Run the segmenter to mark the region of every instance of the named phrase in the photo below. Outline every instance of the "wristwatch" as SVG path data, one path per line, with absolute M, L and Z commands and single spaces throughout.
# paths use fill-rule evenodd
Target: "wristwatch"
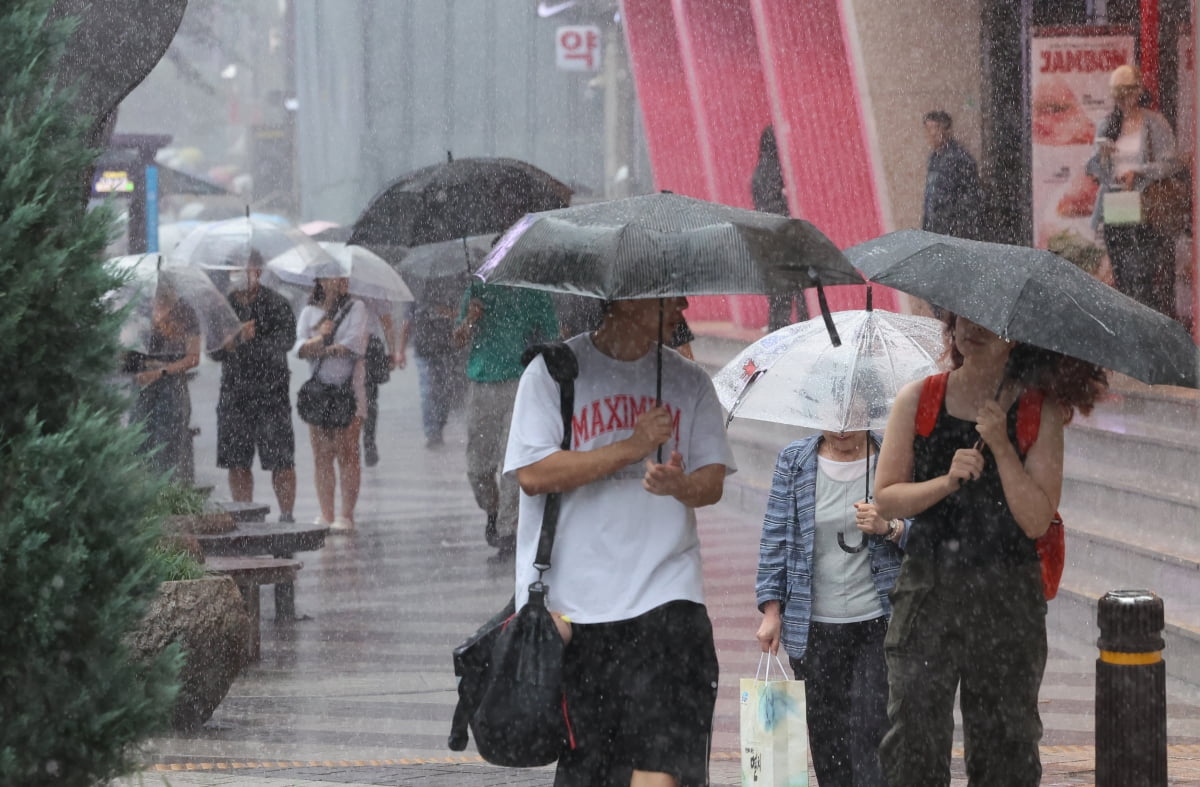
M 892 541 L 895 539 L 898 529 L 897 520 L 893 519 L 888 521 L 887 526 L 888 526 L 888 530 L 885 536 L 885 540 Z

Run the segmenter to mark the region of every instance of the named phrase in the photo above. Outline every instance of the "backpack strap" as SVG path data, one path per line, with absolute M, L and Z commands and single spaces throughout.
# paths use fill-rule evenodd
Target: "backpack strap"
M 573 412 L 574 408 L 574 383 L 579 371 L 577 358 L 571 349 L 564 342 L 530 345 L 522 355 L 522 364 L 527 365 L 539 355 L 543 357 L 551 377 L 560 385 L 560 409 L 564 432 L 561 446 L 562 450 L 569 450 L 571 446 Z M 550 567 L 550 559 L 559 515 L 561 493 L 549 493 L 546 497 L 543 518 L 534 565 L 541 573 Z
M 1044 400 L 1044 395 L 1042 391 L 1034 389 L 1026 389 L 1021 395 L 1019 400 L 1016 426 L 1018 451 L 1023 455 L 1027 454 L 1029 450 L 1036 441 L 1039 433 L 1041 413 Z
M 915 432 L 918 436 L 927 437 L 932 433 L 945 396 L 948 382 L 949 372 L 944 372 L 939 374 L 929 376 L 923 381 L 915 419 Z

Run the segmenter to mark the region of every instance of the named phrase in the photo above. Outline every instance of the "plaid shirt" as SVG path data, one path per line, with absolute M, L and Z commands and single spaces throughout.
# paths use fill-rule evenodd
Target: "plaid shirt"
M 757 603 L 760 609 L 768 601 L 780 601 L 782 620 L 781 645 L 790 657 L 800 659 L 805 655 L 811 614 L 813 592 L 812 579 L 817 469 L 817 449 L 821 436 L 815 435 L 790 444 L 779 454 L 764 519 L 756 584 Z M 898 576 L 902 554 L 900 549 L 880 535 L 869 536 L 869 559 L 873 581 L 885 615 L 891 617 L 891 604 L 888 595 Z M 873 440 L 878 444 L 880 437 L 872 433 Z

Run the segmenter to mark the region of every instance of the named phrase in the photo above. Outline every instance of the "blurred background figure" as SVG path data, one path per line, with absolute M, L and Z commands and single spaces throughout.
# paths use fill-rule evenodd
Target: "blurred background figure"
M 1147 216 L 1153 186 L 1172 177 L 1180 168 L 1173 132 L 1169 123 L 1161 114 L 1142 106 L 1143 89 L 1139 71 L 1133 65 L 1121 65 L 1111 73 L 1109 83 L 1115 107 L 1102 125 L 1096 141 L 1096 151 L 1085 170 L 1101 184 L 1092 218 L 1094 223 L 1103 223 L 1103 236 L 1110 260 L 1117 290 L 1164 314 L 1175 318 L 1175 278 L 1174 239 L 1159 230 Z M 1105 215 L 1106 195 L 1123 191 L 1140 193 L 1141 214 L 1135 222 L 1118 221 L 1112 213 Z
M 231 290 L 228 299 L 241 324 L 241 328 L 210 356 L 222 364 L 221 384 L 217 407 L 217 466 L 228 470 L 230 491 L 233 501 L 249 502 L 253 499 L 254 485 L 252 466 L 256 450 L 263 470 L 271 473 L 273 487 L 279 508 L 279 522 L 294 522 L 293 510 L 296 492 L 295 445 L 289 389 L 290 374 L 286 354 L 296 343 L 296 317 L 285 297 L 260 284 L 264 262 L 258 251 L 252 250 L 248 256 L 245 269 L 228 273 Z
M 187 375 L 200 361 L 201 335 L 199 322 L 194 311 L 182 301 L 172 289 L 160 283 L 153 302 L 147 353 L 136 355 L 137 363 L 128 363 L 134 355 L 127 356 L 126 370 L 132 373 L 137 393 L 130 415 L 131 422 L 141 423 L 146 435 L 144 447 L 152 467 L 160 471 L 172 473 L 178 482 L 190 484 L 194 477 L 192 446 L 190 429 L 191 407 Z
M 392 303 L 373 299 L 364 302 L 367 307 L 369 336 L 365 358 L 365 382 L 366 412 L 362 432 L 364 462 L 369 468 L 378 464 L 379 456 L 376 435 L 379 407 L 379 387 L 388 381 L 392 370 L 406 368 L 405 344 L 400 342 L 392 317 Z
M 467 449 L 468 475 L 477 504 L 486 512 L 485 540 L 505 556 L 514 552 L 520 488 L 511 476 L 500 477 L 518 383 L 524 368 L 521 362 L 522 353 L 528 345 L 559 339 L 559 328 L 553 304 L 548 293 L 529 289 L 486 284 L 474 280 L 463 295 L 453 340 L 456 347 L 470 347 L 467 367 L 468 389 L 468 434 Z
M 774 129 L 772 125 L 766 125 L 760 136 L 757 163 L 751 179 L 751 193 L 755 210 L 782 215 L 790 215 Z M 795 321 L 803 321 L 808 318 L 806 304 L 803 298 L 795 295 L 768 296 L 769 311 L 768 322 L 768 332 L 773 332 L 793 322 L 793 304 L 797 310 Z
M 365 372 L 363 360 L 368 340 L 368 317 L 365 305 L 348 294 L 349 279 L 344 276 L 329 276 L 338 263 L 331 263 L 329 272 L 319 271 L 310 304 L 302 310 L 298 320 L 299 357 L 309 361 L 314 375 L 327 384 L 336 385 L 351 383 L 356 401 L 355 413 L 349 425 L 341 429 L 309 425 L 311 443 L 314 456 L 315 481 L 320 513 L 316 524 L 329 526 L 332 532 L 352 533 L 355 526 L 354 517 L 361 481 L 361 459 L 359 451 L 359 436 L 366 411 Z M 335 497 L 340 474 L 341 514 L 335 516 Z
M 982 208 L 982 189 L 975 160 L 967 150 L 953 138 L 951 116 L 941 109 L 927 112 L 923 119 L 925 132 L 931 151 L 928 161 L 924 197 L 922 229 L 933 232 L 969 239 L 979 239 L 979 225 Z

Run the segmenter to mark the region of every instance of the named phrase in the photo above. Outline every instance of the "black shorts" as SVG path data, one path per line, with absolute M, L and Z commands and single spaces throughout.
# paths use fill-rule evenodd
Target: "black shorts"
M 217 410 L 217 466 L 221 468 L 250 468 L 257 449 L 263 471 L 285 470 L 294 467 L 295 443 L 290 404 L 285 394 L 281 399 L 265 403 L 260 400 L 248 403 L 220 403 Z
M 598 624 L 576 624 L 563 661 L 568 715 L 575 746 L 565 748 L 558 761 L 555 787 L 629 785 L 632 770 L 669 773 L 675 777 L 681 787 L 707 786 L 713 712 L 717 695 L 718 665 L 710 620 L 704 605 L 676 600 L 630 620 Z

